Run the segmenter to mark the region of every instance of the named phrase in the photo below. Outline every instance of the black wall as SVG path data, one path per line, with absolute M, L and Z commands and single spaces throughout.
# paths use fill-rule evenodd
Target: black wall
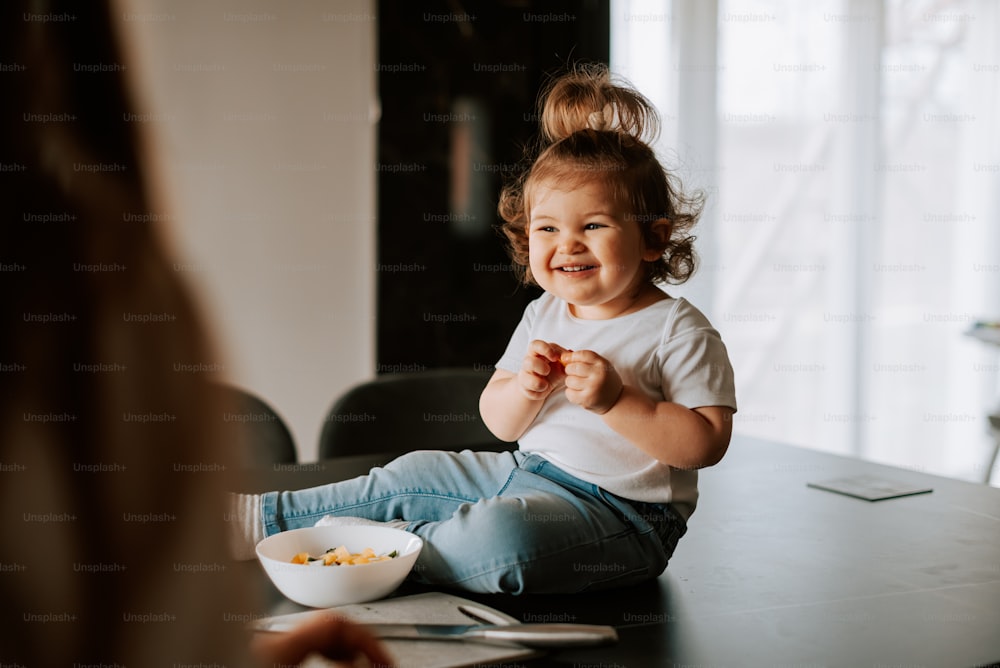
M 382 107 L 378 135 L 378 276 L 377 371 L 383 373 L 449 366 L 491 367 L 502 352 L 527 303 L 538 291 L 519 286 L 510 270 L 502 236 L 497 231 L 496 201 L 503 177 L 522 159 L 523 149 L 537 134 L 536 99 L 546 77 L 577 61 L 608 62 L 608 0 L 492 2 L 381 0 L 379 4 L 378 87 Z

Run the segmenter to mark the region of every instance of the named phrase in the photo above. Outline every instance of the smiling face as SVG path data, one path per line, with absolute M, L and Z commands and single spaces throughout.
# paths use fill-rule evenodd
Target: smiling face
M 638 222 L 629 219 L 624 208 L 608 195 L 607 189 L 594 179 L 580 183 L 561 187 L 543 182 L 532 187 L 528 229 L 528 250 L 531 275 L 541 288 L 567 301 L 574 316 L 585 319 L 608 319 L 636 310 L 661 297 L 664 293 L 647 281 L 644 262 L 657 260 L 662 250 L 646 248 Z

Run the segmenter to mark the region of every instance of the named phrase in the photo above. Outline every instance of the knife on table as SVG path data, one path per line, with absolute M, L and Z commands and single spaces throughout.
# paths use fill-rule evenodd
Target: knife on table
M 618 638 L 616 630 L 610 626 L 578 624 L 544 623 L 489 625 L 410 624 L 406 623 L 364 623 L 364 627 L 377 637 L 384 639 L 393 639 L 474 642 L 495 645 L 546 648 L 592 646 L 615 642 Z M 296 625 L 278 621 L 262 620 L 253 625 L 257 631 L 280 632 L 291 630 Z
M 435 640 L 458 640 L 497 645 L 542 648 L 593 646 L 618 641 L 617 633 L 613 627 L 595 625 L 551 623 L 495 625 L 394 624 L 379 623 L 365 625 L 375 636 L 386 639 Z

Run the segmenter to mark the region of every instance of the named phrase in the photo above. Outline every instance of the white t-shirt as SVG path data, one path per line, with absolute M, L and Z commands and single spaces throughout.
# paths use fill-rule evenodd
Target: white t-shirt
M 565 301 L 546 293 L 529 304 L 496 368 L 518 374 L 531 340 L 540 339 L 573 350 L 591 350 L 610 361 L 625 384 L 638 388 L 655 401 L 671 401 L 692 409 L 704 406 L 727 406 L 736 409 L 733 372 L 724 343 L 703 314 L 683 298 L 667 298 L 636 312 L 606 320 L 585 320 L 573 317 Z M 550 395 L 537 416 L 519 440 L 520 450 L 539 454 L 568 473 L 622 497 L 643 502 L 672 503 L 687 519 L 697 503 L 697 471 L 673 469 L 643 452 L 605 424 L 602 417 L 569 402 L 561 390 Z

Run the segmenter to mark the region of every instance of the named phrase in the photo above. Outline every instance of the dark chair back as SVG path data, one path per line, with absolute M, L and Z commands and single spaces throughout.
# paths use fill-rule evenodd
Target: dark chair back
M 487 429 L 480 416 L 478 406 L 480 394 L 493 372 L 468 368 L 444 368 L 408 373 L 386 374 L 351 388 L 336 401 L 328 412 L 320 435 L 319 458 L 326 458 L 376 452 L 403 453 L 419 449 L 458 450 L 466 449 L 499 451 L 516 449 L 516 444 L 500 441 Z
M 293 437 L 284 420 L 270 404 L 255 394 L 243 389 L 229 385 L 221 385 L 228 406 L 222 417 L 224 422 L 233 423 L 238 434 L 239 452 L 243 466 L 247 468 L 264 468 L 279 464 L 293 464 L 297 462 L 297 454 Z

